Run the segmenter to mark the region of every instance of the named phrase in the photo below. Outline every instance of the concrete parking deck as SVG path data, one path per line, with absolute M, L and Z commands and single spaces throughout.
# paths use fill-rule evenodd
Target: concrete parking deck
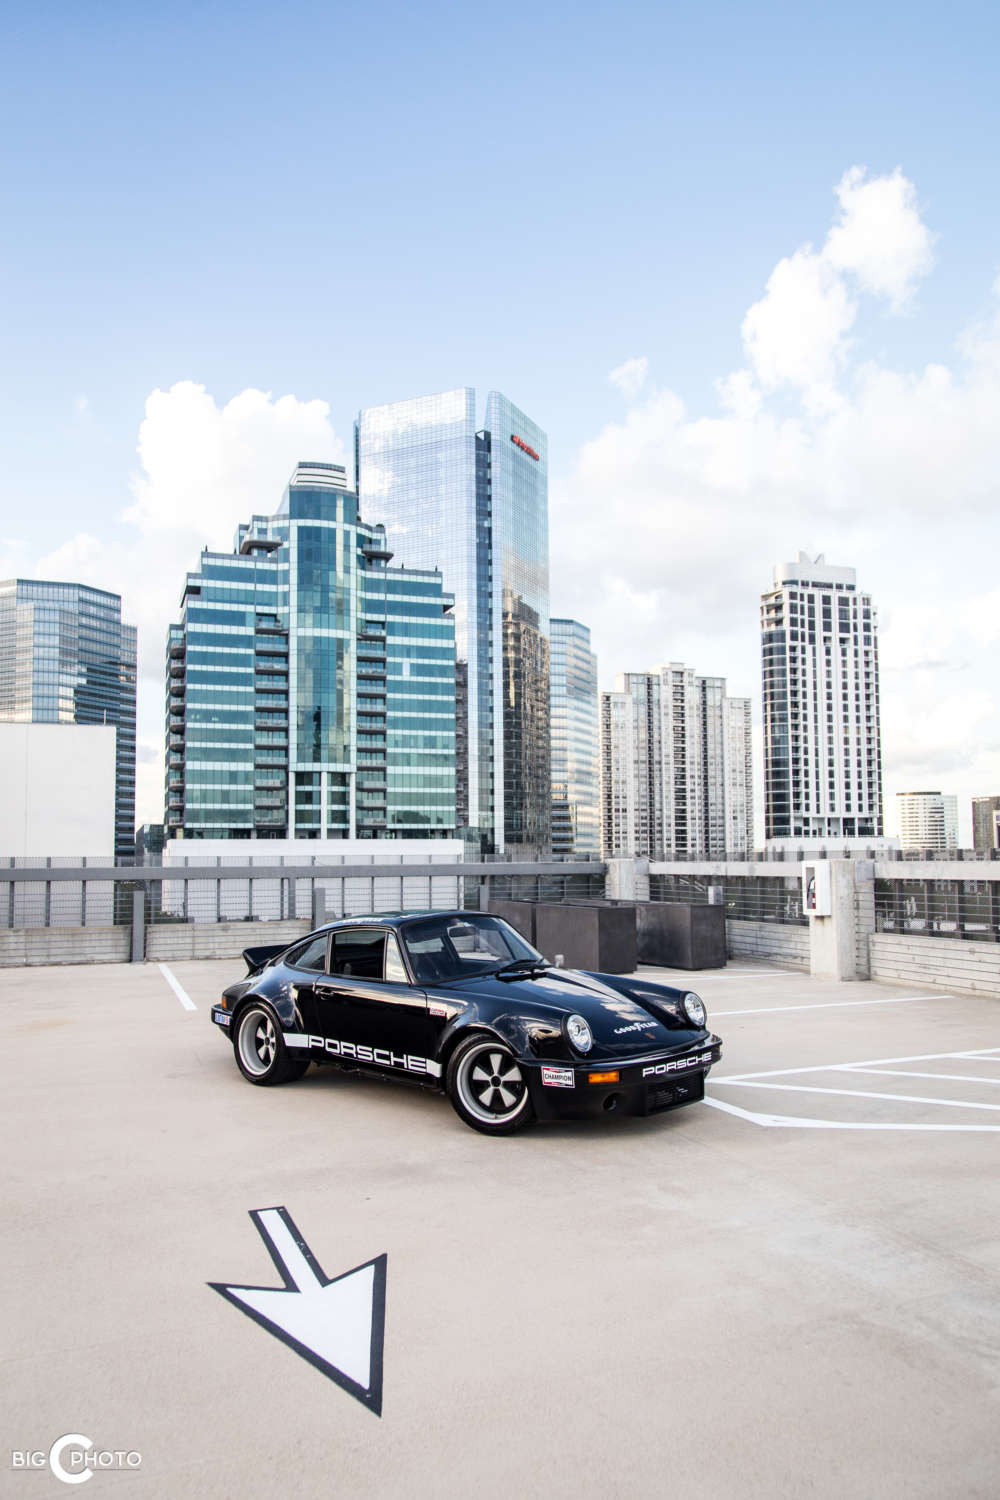
M 541 1127 L 506 1141 L 484 1138 L 463 1127 L 444 1099 L 320 1068 L 284 1089 L 249 1088 L 208 1018 L 209 1005 L 240 964 L 206 962 L 0 972 L 4 1150 L 3 1381 L 0 1492 L 16 1497 L 65 1492 L 50 1470 L 13 1467 L 12 1453 L 44 1452 L 60 1434 L 86 1434 L 96 1448 L 140 1453 L 140 1468 L 95 1474 L 87 1496 L 146 1497 L 544 1497 L 697 1496 L 718 1500 L 836 1497 L 840 1500 L 996 1500 L 1000 1479 L 1000 1002 L 870 984 L 835 984 L 740 962 L 720 972 L 672 978 L 704 995 L 726 1052 L 710 1083 L 711 1103 L 657 1118 Z M 284 1205 L 328 1277 L 388 1254 L 383 1407 L 380 1419 L 209 1288 L 208 1282 L 281 1285 L 247 1211 Z

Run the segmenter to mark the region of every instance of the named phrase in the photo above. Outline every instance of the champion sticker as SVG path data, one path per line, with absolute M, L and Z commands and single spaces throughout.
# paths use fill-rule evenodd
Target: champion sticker
M 575 1086 L 575 1077 L 573 1069 L 542 1066 L 541 1079 L 543 1085 L 556 1087 L 571 1088 Z

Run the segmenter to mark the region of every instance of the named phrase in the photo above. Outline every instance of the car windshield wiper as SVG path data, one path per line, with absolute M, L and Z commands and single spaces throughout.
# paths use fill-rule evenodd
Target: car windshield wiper
M 432 978 L 420 979 L 418 971 L 418 983 L 435 988 L 456 983 L 472 981 L 485 977 L 526 978 L 538 973 L 546 972 L 552 967 L 545 959 L 540 958 L 514 960 L 497 967 L 477 968 L 473 971 Z
M 538 958 L 528 959 L 516 959 L 489 971 L 494 977 L 527 977 L 531 974 L 547 971 L 551 966 L 545 959 L 540 956 Z

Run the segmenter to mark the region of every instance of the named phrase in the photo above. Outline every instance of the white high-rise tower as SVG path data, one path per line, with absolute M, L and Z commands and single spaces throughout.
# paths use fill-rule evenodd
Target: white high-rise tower
M 881 837 L 883 822 L 876 611 L 869 595 L 857 592 L 855 569 L 827 565 L 822 553 L 814 559 L 800 552 L 798 559 L 775 567 L 773 588 L 761 597 L 764 741 L 765 837 L 836 840 Z

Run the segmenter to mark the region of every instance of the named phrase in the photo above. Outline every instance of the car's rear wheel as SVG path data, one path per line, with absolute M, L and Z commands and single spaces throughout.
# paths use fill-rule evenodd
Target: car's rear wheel
M 513 1053 L 506 1045 L 482 1036 L 473 1036 L 456 1048 L 449 1063 L 446 1083 L 449 1097 L 460 1118 L 474 1129 L 490 1135 L 510 1134 L 528 1125 L 535 1117 L 525 1077 Z
M 245 1078 L 253 1084 L 267 1086 L 285 1083 L 300 1078 L 308 1067 L 308 1059 L 291 1058 L 282 1036 L 281 1029 L 274 1015 L 264 1006 L 252 1003 L 238 1017 L 234 1042 L 234 1051 L 238 1067 Z

